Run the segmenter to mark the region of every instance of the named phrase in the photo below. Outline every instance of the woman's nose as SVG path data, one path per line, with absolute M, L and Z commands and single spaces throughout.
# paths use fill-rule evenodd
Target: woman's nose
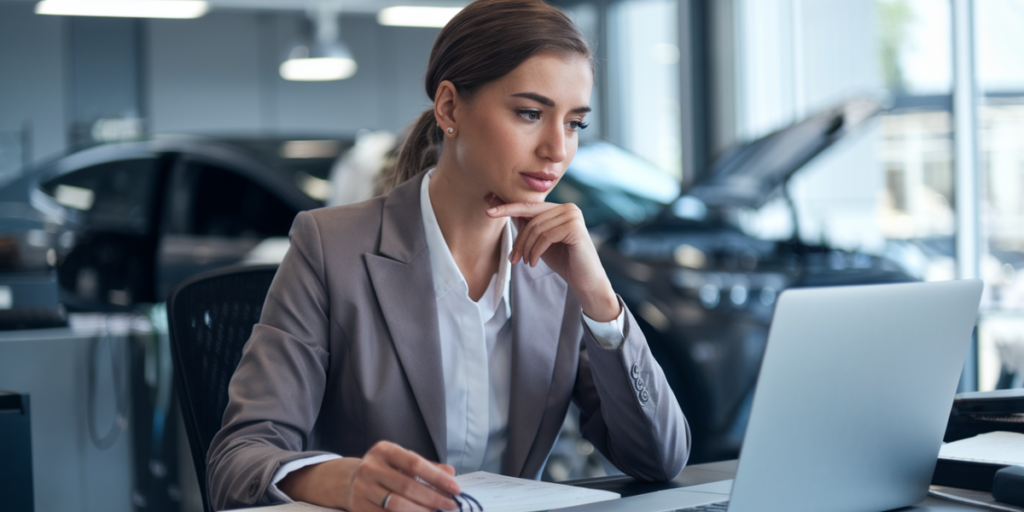
M 538 156 L 556 163 L 564 161 L 567 155 L 565 130 L 562 124 L 551 123 L 544 132 L 538 148 Z

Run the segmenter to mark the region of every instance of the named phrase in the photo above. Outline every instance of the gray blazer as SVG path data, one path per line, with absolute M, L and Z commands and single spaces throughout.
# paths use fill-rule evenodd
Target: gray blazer
M 275 502 L 267 487 L 279 466 L 292 460 L 327 453 L 359 457 L 380 440 L 392 441 L 433 461 L 446 460 L 446 423 L 438 317 L 418 197 L 423 173 L 382 196 L 359 204 L 302 212 L 296 217 L 290 234 L 291 246 L 273 281 L 259 323 L 255 325 L 229 387 L 229 400 L 221 429 L 210 445 L 207 459 L 211 498 L 217 510 Z M 572 399 L 579 408 L 582 434 L 622 471 L 640 479 L 659 481 L 671 480 L 683 469 L 689 453 L 691 432 L 678 404 L 632 315 L 627 310 L 624 343 L 615 351 L 601 347 L 583 324 L 580 302 L 562 278 L 541 262 L 534 268 L 520 264 L 512 266 L 511 285 L 513 349 L 508 439 L 502 474 L 537 479 L 546 462 Z

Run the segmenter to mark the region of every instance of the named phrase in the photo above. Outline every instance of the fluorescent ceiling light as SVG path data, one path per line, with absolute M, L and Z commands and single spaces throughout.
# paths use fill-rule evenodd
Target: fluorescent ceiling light
M 87 16 L 146 18 L 174 18 L 178 19 L 197 18 L 203 16 L 209 9 L 208 3 L 204 0 L 43 0 L 36 4 L 35 13 L 46 15 Z
M 387 7 L 378 12 L 377 19 L 380 25 L 395 26 L 424 27 L 443 27 L 463 8 L 455 7 L 429 7 L 407 6 Z
M 280 65 L 279 71 L 282 78 L 294 81 L 325 81 L 346 79 L 354 75 L 357 70 L 357 64 L 353 59 L 347 58 L 323 57 L 319 58 L 304 58 L 287 60 Z

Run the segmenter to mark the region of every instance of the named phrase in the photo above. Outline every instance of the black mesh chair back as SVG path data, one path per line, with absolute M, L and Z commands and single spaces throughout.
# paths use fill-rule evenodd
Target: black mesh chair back
M 206 455 L 213 438 L 220 428 L 224 411 L 228 401 L 228 385 L 241 356 L 243 348 L 260 316 L 265 298 L 278 266 L 273 265 L 231 267 L 205 273 L 186 281 L 172 289 L 168 302 L 168 314 L 171 346 L 177 391 L 205 510 L 213 512 L 207 488 Z

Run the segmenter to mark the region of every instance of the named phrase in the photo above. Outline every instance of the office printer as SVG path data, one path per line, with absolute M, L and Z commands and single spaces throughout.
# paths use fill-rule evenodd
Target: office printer
M 989 432 L 998 431 L 1016 432 L 1024 434 L 1024 389 L 988 391 L 956 394 L 943 442 L 951 442 Z M 949 460 L 939 458 L 931 484 L 985 491 L 991 491 L 995 472 L 1006 466 L 1001 465 Z

